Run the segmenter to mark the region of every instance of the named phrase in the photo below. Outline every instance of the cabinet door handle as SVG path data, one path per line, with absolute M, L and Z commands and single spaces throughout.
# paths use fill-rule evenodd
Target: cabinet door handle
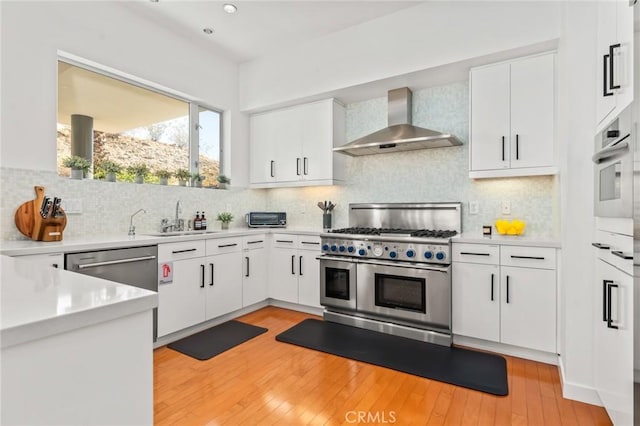
M 491 277 L 491 301 L 494 301 L 494 275 L 492 272 Z
M 509 300 L 510 299 L 509 296 L 509 277 L 507 274 L 506 279 L 506 302 L 507 304 L 510 303 Z
M 275 164 L 274 160 L 271 160 L 270 163 L 270 175 L 271 177 L 275 177 L 274 168 L 274 162 Z
M 613 281 L 609 280 L 603 280 L 602 288 L 603 290 L 603 294 L 602 298 L 603 304 L 602 310 L 603 322 L 607 322 L 607 291 L 608 285 L 613 283 Z
M 490 256 L 490 253 L 485 253 L 467 252 L 460 252 L 460 255 L 466 255 L 483 256 Z
M 200 265 L 201 269 L 201 283 L 200 288 L 204 288 L 205 286 L 205 269 L 205 265 L 202 264 Z
M 519 134 L 516 134 L 516 160 L 519 160 Z
M 299 256 L 299 275 L 302 276 L 303 276 L 302 266 L 303 256 Z
M 544 260 L 545 258 L 546 257 L 534 256 L 526 256 L 516 255 L 512 255 L 509 257 L 516 259 L 525 259 L 540 260 Z
M 613 92 L 608 92 L 607 72 L 608 68 L 607 66 L 608 64 L 610 55 L 609 54 L 605 54 L 604 56 L 603 54 L 603 96 L 613 96 Z
M 317 245 L 321 244 L 319 242 L 305 241 L 301 241 L 301 244 L 313 245 Z
M 616 325 L 613 325 L 612 314 L 612 288 L 616 288 L 620 287 L 616 284 L 612 283 L 608 285 L 607 296 L 607 308 L 608 312 L 607 317 L 607 327 L 609 328 L 616 329 L 620 328 Z
M 299 177 L 301 175 L 300 168 L 300 158 L 296 158 L 296 173 Z
M 502 136 L 502 161 L 505 161 L 505 138 L 506 137 Z
M 592 243 L 592 247 L 593 246 L 599 249 L 606 249 L 606 250 L 610 249 L 610 246 L 605 244 L 599 243 Z
M 210 281 L 209 285 L 212 286 L 214 285 L 214 264 L 212 263 L 210 263 Z
M 308 159 L 309 158 L 305 157 L 303 159 L 303 171 L 304 175 L 308 175 Z
M 254 241 L 248 241 L 247 244 L 254 244 L 261 243 L 264 241 L 262 240 L 256 240 Z
M 610 45 L 609 48 L 609 72 L 610 70 L 609 77 L 609 89 L 619 89 L 621 85 L 615 85 L 614 82 L 614 50 L 618 48 L 622 45 L 618 44 Z
M 218 248 L 223 248 L 237 246 L 237 243 L 232 243 L 230 244 L 218 245 Z
M 276 242 L 281 243 L 293 243 L 293 240 L 276 240 Z
M 291 271 L 292 275 L 295 275 L 295 255 L 292 255 L 291 260 Z
M 181 253 L 192 252 L 198 250 L 195 248 L 190 248 L 192 249 L 176 250 L 172 251 L 173 254 L 177 254 Z
M 618 251 L 612 250 L 611 253 L 616 256 L 626 260 L 630 260 L 634 258 L 632 257 L 634 256 L 626 255 L 621 251 Z
M 250 275 L 250 261 L 249 257 L 245 257 L 246 263 L 246 273 L 245 277 L 249 277 Z

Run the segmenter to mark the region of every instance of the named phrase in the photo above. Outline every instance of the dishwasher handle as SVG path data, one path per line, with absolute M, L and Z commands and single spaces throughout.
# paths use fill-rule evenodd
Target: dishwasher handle
M 91 263 L 77 265 L 79 270 L 96 267 L 103 266 L 122 264 L 156 259 L 157 256 L 151 255 L 149 256 L 145 256 L 141 257 L 124 259 L 109 261 Z

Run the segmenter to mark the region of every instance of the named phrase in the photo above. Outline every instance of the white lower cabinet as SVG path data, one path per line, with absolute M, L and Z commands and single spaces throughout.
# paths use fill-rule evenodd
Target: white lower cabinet
M 318 236 L 283 234 L 274 234 L 271 251 L 271 264 L 269 282 L 269 296 L 273 299 L 315 307 L 320 307 L 319 280 L 319 262 L 316 258 L 320 253 L 320 240 Z
M 634 281 L 632 276 L 627 274 L 603 260 L 596 259 L 596 279 L 594 291 L 595 309 L 594 360 L 594 377 L 596 390 L 613 423 L 617 425 L 633 425 L 633 397 L 634 383 L 633 346 L 634 342 L 633 329 L 633 301 Z
M 481 244 L 453 244 L 452 282 L 452 329 L 454 334 L 507 344 L 552 353 L 556 353 L 556 273 L 555 269 L 556 255 L 554 248 L 485 245 Z
M 158 245 L 159 273 L 159 278 L 162 282 L 163 269 L 167 275 L 172 274 L 172 280 L 158 285 L 158 336 L 163 336 L 205 321 L 205 299 L 203 295 L 205 272 L 205 241 L 192 241 L 179 243 L 163 244 Z
M 208 278 L 205 282 L 206 296 L 206 320 L 212 319 L 241 308 L 242 304 L 242 256 L 241 252 L 242 244 L 240 238 L 222 238 L 213 240 L 207 240 L 206 245 L 207 256 L 206 261 L 206 269 L 208 269 Z
M 64 253 L 51 253 L 49 254 L 42 254 L 32 255 L 18 256 L 17 259 L 27 260 L 35 264 L 57 268 L 64 269 Z
M 243 254 L 242 299 L 242 306 L 245 307 L 262 301 L 267 299 L 268 287 L 268 257 L 267 250 L 265 246 L 266 235 L 256 235 L 243 237 Z

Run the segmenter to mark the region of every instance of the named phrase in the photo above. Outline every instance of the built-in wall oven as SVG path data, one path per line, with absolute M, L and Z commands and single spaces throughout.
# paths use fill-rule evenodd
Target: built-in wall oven
M 632 114 L 631 107 L 628 107 L 605 128 L 602 132 L 598 133 L 595 139 L 595 152 L 593 159 L 595 170 L 595 190 L 594 199 L 595 215 L 599 217 L 633 217 L 633 178 L 635 139 L 632 130 Z

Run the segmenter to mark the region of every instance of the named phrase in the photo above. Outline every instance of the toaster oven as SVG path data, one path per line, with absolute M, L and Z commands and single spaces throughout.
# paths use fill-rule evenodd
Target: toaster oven
M 287 221 L 286 216 L 286 212 L 248 212 L 245 217 L 248 227 L 253 228 L 265 227 L 282 228 L 286 227 Z

